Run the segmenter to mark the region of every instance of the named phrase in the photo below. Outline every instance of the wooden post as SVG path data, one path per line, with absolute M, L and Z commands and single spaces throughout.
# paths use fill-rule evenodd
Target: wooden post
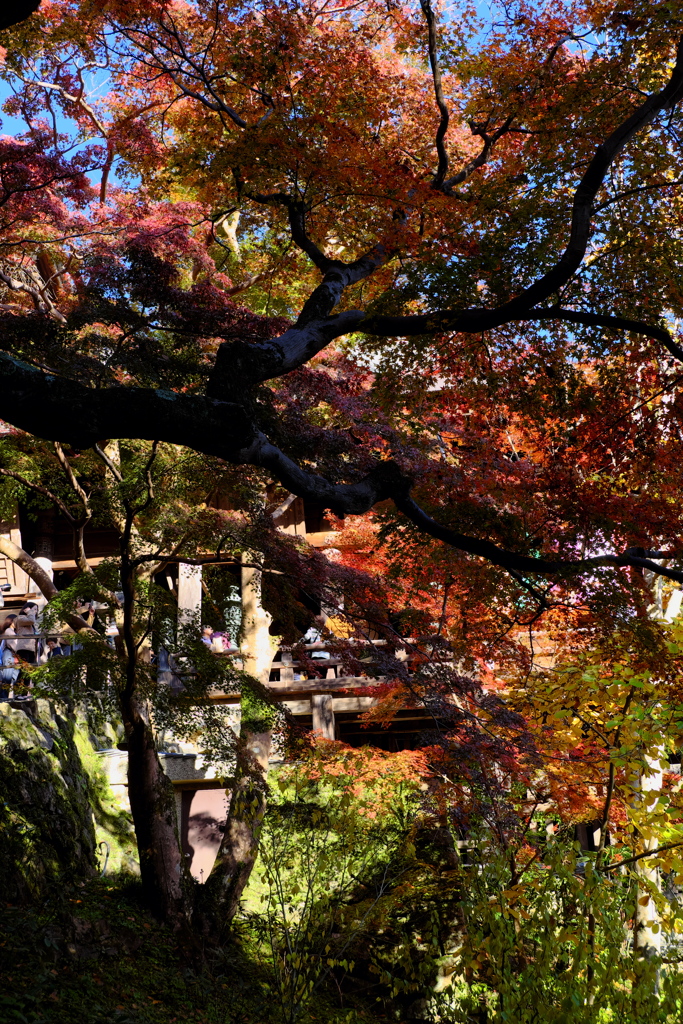
M 194 566 L 179 562 L 178 569 L 178 623 L 179 627 L 188 626 L 200 627 L 202 596 L 202 566 Z
M 52 581 L 54 577 L 53 567 L 54 549 L 54 514 L 47 513 L 40 516 L 38 523 L 38 533 L 36 537 L 34 555 L 35 560 Z M 36 601 L 41 612 L 48 601 L 43 595 L 39 594 Z
M 650 887 L 660 888 L 659 868 L 653 867 L 650 858 L 646 857 L 635 863 L 636 874 L 650 884 L 638 888 L 634 927 L 634 948 L 647 957 L 662 955 L 662 925 L 659 913 L 650 892 Z M 645 771 L 641 772 L 634 786 L 635 802 L 653 806 L 663 789 L 663 776 L 661 761 L 666 759 L 666 748 L 663 744 L 645 756 Z M 672 622 L 680 616 L 683 593 L 679 588 L 673 591 L 664 610 L 662 580 L 660 576 L 654 583 L 654 614 L 659 618 L 663 617 L 666 622 Z M 642 852 L 646 853 L 657 848 L 659 840 L 651 836 L 642 839 Z
M 243 565 L 241 569 L 242 621 L 240 650 L 242 654 L 244 670 L 261 681 L 264 685 L 268 684 L 272 661 L 280 639 L 273 636 L 268 631 L 273 618 L 263 607 L 261 600 L 262 573 L 251 565 Z M 251 562 L 257 557 L 253 553 L 243 552 L 243 562 Z
M 318 695 L 313 695 L 311 701 L 313 731 L 319 734 L 324 738 L 330 740 L 335 740 L 335 718 L 333 708 L 333 700 L 331 695 L 327 694 L 320 694 Z
M 294 679 L 293 661 L 291 652 L 283 650 L 281 654 L 280 671 L 280 676 L 279 685 L 285 687 L 289 686 L 293 683 Z M 278 666 L 276 662 L 274 667 Z
M 662 950 L 662 934 L 660 916 L 648 887 L 660 888 L 659 869 L 653 866 L 650 858 L 646 857 L 636 863 L 636 875 L 647 882 L 649 886 L 638 886 L 634 926 L 634 948 L 645 957 L 659 956 Z M 664 757 L 664 751 L 660 748 L 653 756 L 645 756 L 645 771 L 641 772 L 634 785 L 635 795 L 634 803 L 641 802 L 647 806 L 657 799 L 663 788 L 663 775 L 660 765 L 660 757 Z M 657 848 L 659 842 L 655 837 L 650 836 L 642 838 L 642 852 L 646 853 Z

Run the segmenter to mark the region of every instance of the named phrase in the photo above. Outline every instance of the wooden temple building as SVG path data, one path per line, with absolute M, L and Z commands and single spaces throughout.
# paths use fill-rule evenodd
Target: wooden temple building
M 364 676 L 344 676 L 340 659 L 320 641 L 306 645 L 309 663 L 303 667 L 288 647 L 273 648 L 268 684 L 275 699 L 283 704 L 301 725 L 330 740 L 339 740 L 351 746 L 371 745 L 390 751 L 409 749 L 428 743 L 436 725 L 427 712 L 416 709 L 400 711 L 388 727 L 364 720 L 375 699 L 366 692 L 374 681 Z M 160 758 L 175 790 L 181 840 L 193 875 L 199 882 L 207 878 L 219 847 L 229 802 L 225 784 L 212 767 L 204 763 L 200 748 L 168 736 L 161 736 Z M 13 521 L 0 524 L 0 533 L 33 556 L 61 590 L 76 576 L 71 524 L 49 511 L 32 519 L 20 507 Z M 333 550 L 340 539 L 325 519 L 323 511 L 292 495 L 282 504 L 275 517 L 279 530 L 300 537 L 315 548 Z M 179 564 L 168 584 L 176 595 L 179 621 L 201 621 L 203 590 L 201 567 Z M 27 601 L 46 604 L 32 580 L 11 560 L 0 554 L 0 585 L 5 614 L 19 609 Z M 111 786 L 122 807 L 127 805 L 127 753 L 112 730 L 110 746 L 98 751 Z M 85 551 L 92 566 L 119 553 L 118 538 L 114 531 L 93 527 L 86 530 Z M 239 728 L 239 694 L 217 694 L 215 699 L 226 706 L 226 716 Z M 576 825 L 576 838 L 589 850 L 595 842 L 595 822 Z M 545 663 L 553 660 L 552 650 L 538 651 Z M 243 596 L 236 590 L 235 609 L 243 608 Z M 238 650 L 217 656 L 240 657 Z M 235 583 L 238 589 L 240 576 L 235 574 Z M 279 760 L 277 750 L 270 761 Z M 313 660 L 315 672 L 309 670 Z
M 353 691 L 368 689 L 370 678 L 344 676 L 340 659 L 325 649 L 324 641 L 305 645 L 311 660 L 306 668 L 296 661 L 290 649 L 282 646 L 274 650 L 268 681 L 273 694 L 302 725 L 331 740 L 340 740 L 352 746 L 370 745 L 393 751 L 418 746 L 433 723 L 425 711 L 401 711 L 389 726 L 365 723 L 363 715 L 376 703 L 374 697 Z M 174 784 L 182 841 L 196 879 L 207 877 L 217 849 L 227 810 L 226 786 L 213 769 L 204 765 L 200 749 L 171 737 L 162 737 L 160 756 L 165 769 Z M 29 553 L 53 579 L 59 590 L 68 585 L 77 574 L 71 524 L 50 511 L 31 518 L 19 507 L 14 521 L 0 525 L 0 532 Z M 334 549 L 338 537 L 325 519 L 323 511 L 292 495 L 278 510 L 276 521 L 279 530 L 300 537 L 318 549 Z M 179 621 L 202 621 L 202 567 L 181 564 L 173 568 L 169 585 L 177 596 Z M 5 614 L 17 611 L 28 600 L 44 606 L 45 600 L 29 576 L 8 558 L 0 555 L 0 576 Z M 127 804 L 127 754 L 121 743 L 99 751 L 111 785 L 122 806 Z M 119 553 L 118 537 L 114 531 L 90 526 L 85 533 L 85 549 L 92 566 Z M 238 727 L 240 694 L 216 695 L 216 701 L 226 705 L 226 714 Z M 237 651 L 218 656 L 240 657 Z M 239 610 L 239 592 L 234 603 Z

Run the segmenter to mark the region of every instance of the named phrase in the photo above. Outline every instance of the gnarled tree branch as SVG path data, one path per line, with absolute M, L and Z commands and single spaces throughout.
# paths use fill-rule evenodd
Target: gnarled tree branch
M 8 538 L 0 536 L 0 553 L 15 563 L 34 581 L 45 598 L 49 602 L 58 595 L 58 591 L 47 572 L 24 550 L 16 545 Z M 83 630 L 92 632 L 92 628 L 84 618 L 76 613 L 65 612 L 61 613 L 69 625 L 77 632 Z
M 435 139 L 438 161 L 438 165 L 432 183 L 434 188 L 440 189 L 443 185 L 449 166 L 449 160 L 444 141 L 449 125 L 449 111 L 444 97 L 440 66 L 438 62 L 436 20 L 430 0 L 420 0 L 421 8 L 426 20 L 428 29 L 428 51 L 433 80 L 435 97 L 440 116 L 440 120 Z

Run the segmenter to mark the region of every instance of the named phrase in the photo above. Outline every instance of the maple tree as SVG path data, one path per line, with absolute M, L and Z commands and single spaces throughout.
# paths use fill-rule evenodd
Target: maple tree
M 442 643 L 465 668 L 529 669 L 533 654 L 523 635 L 539 621 L 558 636 L 559 653 L 608 643 L 618 627 L 655 660 L 667 639 L 650 615 L 648 573 L 683 583 L 680 511 L 682 458 L 680 420 L 680 144 L 683 61 L 679 3 L 633 2 L 627 14 L 600 0 L 558 3 L 550 14 L 524 2 L 505 6 L 498 22 L 482 27 L 467 3 L 443 20 L 429 3 L 212 3 L 130 3 L 51 2 L 3 36 L 7 114 L 25 119 L 25 131 L 0 139 L 0 279 L 3 284 L 0 416 L 34 438 L 57 442 L 96 480 L 111 475 L 104 493 L 133 500 L 92 446 L 119 438 L 141 495 L 152 450 L 161 463 L 180 447 L 209 457 L 244 508 L 258 503 L 270 482 L 346 517 L 339 564 L 331 568 L 275 539 L 267 515 L 242 540 L 298 581 L 322 579 L 329 592 L 345 593 L 348 621 L 370 623 L 386 638 L 431 631 L 431 641 L 402 667 L 392 662 L 376 719 L 415 701 L 451 728 L 430 753 L 463 822 L 496 814 L 510 798 L 487 762 L 524 785 L 554 756 L 528 694 L 518 699 L 529 724 L 457 672 L 433 670 Z M 159 772 L 150 732 L 133 713 L 149 772 L 138 818 L 153 821 Z M 167 918 L 183 917 L 181 884 L 157 863 L 148 877 Z M 127 640 L 132 693 L 145 680 L 132 631 Z M 235 911 L 234 863 L 212 891 Z M 556 802 L 569 822 L 565 791 L 579 762 L 566 759 Z M 159 854 L 173 848 L 173 821 L 159 812 Z M 591 747 L 598 786 L 615 762 Z M 172 539 L 164 512 L 146 540 Z M 221 539 L 217 521 L 195 538 L 210 547 Z M 556 743 L 575 746 L 578 718 Z M 4 468 L 27 469 L 15 451 Z M 523 831 L 524 809 L 510 819 Z
M 675 401 L 648 411 L 648 396 L 671 389 L 669 358 L 681 353 L 663 319 L 676 315 L 677 296 L 666 267 L 676 248 L 676 161 L 665 141 L 675 136 L 680 83 L 668 8 L 634 10 L 624 24 L 604 4 L 568 5 L 549 19 L 525 9 L 470 55 L 461 22 L 444 27 L 442 47 L 452 72 L 441 74 L 433 12 L 425 6 L 441 122 L 435 137 L 432 84 L 412 58 L 425 53 L 421 13 L 368 4 L 362 24 L 349 8 L 303 7 L 296 19 L 274 5 L 266 20 L 252 8 L 152 4 L 142 17 L 125 9 L 62 4 L 50 6 L 47 38 L 34 18 L 22 32 L 42 32 L 39 54 L 11 56 L 6 72 L 17 82 L 33 131 L 6 162 L 6 253 L 26 251 L 18 223 L 37 216 L 38 195 L 51 198 L 32 245 L 54 246 L 55 277 L 48 288 L 3 271 L 6 286 L 37 305 L 35 317 L 10 314 L 6 328 L 13 345 L 2 366 L 14 385 L 2 395 L 5 419 L 32 432 L 86 447 L 103 436 L 131 436 L 182 443 L 239 464 L 260 466 L 291 490 L 347 514 L 361 514 L 386 498 L 420 531 L 512 572 L 552 578 L 609 565 L 642 567 L 676 576 L 650 556 L 675 534 L 660 501 L 643 482 L 645 448 L 650 476 L 675 463 L 675 440 L 660 418 L 677 416 Z M 281 408 L 291 400 L 289 379 L 338 338 L 362 332 L 379 368 L 361 439 L 320 433 L 318 469 L 298 456 L 296 427 Z M 220 241 L 238 210 L 255 256 L 253 277 L 301 279 L 285 292 L 288 314 L 302 298 L 296 322 L 274 338 L 274 326 L 227 311 L 231 285 L 215 271 Z M 84 136 L 103 135 L 104 144 L 85 143 L 71 162 L 61 156 L 58 127 L 51 137 L 46 114 L 56 107 L 73 116 Z M 424 422 L 412 447 L 390 370 L 402 365 L 408 407 L 424 402 Z M 86 102 L 82 75 L 105 62 L 114 88 L 103 100 Z M 112 152 L 143 184 L 131 190 L 107 184 Z M 603 484 L 601 466 L 616 443 L 637 453 Z M 16 360 L 30 351 L 52 363 L 63 349 L 71 368 L 55 374 Z M 637 206 L 640 242 L 624 251 L 623 208 Z M 494 481 L 474 485 L 487 448 L 491 471 L 508 499 L 491 505 Z M 437 373 L 442 423 L 428 415 L 425 385 Z M 634 105 L 621 85 L 637 74 L 648 99 Z M 488 510 L 486 536 L 471 530 L 465 505 L 473 516 Z M 415 477 L 430 485 L 424 509 L 410 492 Z M 587 31 L 610 27 L 610 42 L 583 44 Z M 85 169 L 102 167 L 99 206 Z M 102 356 L 102 333 L 119 340 L 116 357 Z M 54 53 L 71 39 L 71 64 Z M 72 359 L 75 337 L 89 367 Z M 613 426 L 598 409 L 607 402 L 615 413 Z M 383 389 L 389 388 L 393 411 L 382 410 Z M 338 63 L 320 75 L 323 54 Z M 436 149 L 437 167 L 431 173 L 425 158 Z M 575 167 L 585 167 L 577 185 L 570 182 Z M 347 308 L 362 294 L 366 310 Z M 387 425 L 366 422 L 383 411 Z M 194 281 L 181 284 L 181 265 Z M 75 335 L 68 324 L 79 309 Z

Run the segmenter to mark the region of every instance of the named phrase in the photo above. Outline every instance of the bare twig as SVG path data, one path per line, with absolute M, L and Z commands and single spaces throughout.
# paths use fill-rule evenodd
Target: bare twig
M 606 871 L 616 870 L 621 867 L 641 860 L 648 857 L 654 856 L 660 853 L 683 846 L 683 841 L 679 841 L 663 845 L 652 850 L 646 851 L 640 854 L 611 863 L 604 866 L 601 870 Z

